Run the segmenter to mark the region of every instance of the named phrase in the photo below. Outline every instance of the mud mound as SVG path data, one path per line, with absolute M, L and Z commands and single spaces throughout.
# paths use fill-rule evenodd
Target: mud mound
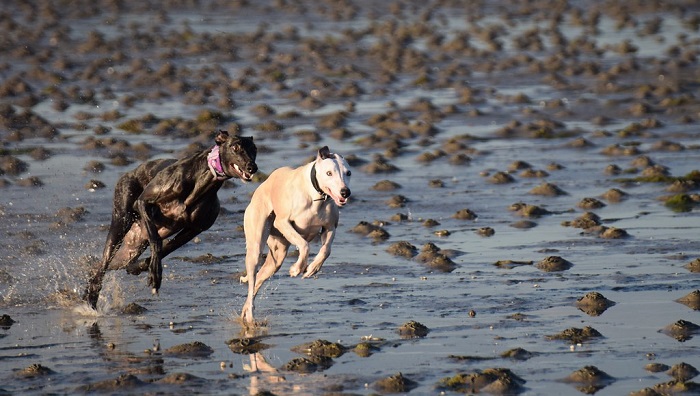
M 572 373 L 564 379 L 564 382 L 570 383 L 583 393 L 588 394 L 593 394 L 616 380 L 613 377 L 594 366 L 587 366 Z
M 292 351 L 303 354 L 316 357 L 321 357 L 336 358 L 342 356 L 345 352 L 348 349 L 341 344 L 319 339 L 314 341 L 296 346 L 291 349 Z
M 570 328 L 563 331 L 557 334 L 546 336 L 545 335 L 545 339 L 550 340 L 561 340 L 569 342 L 571 344 L 577 344 L 586 342 L 591 341 L 598 338 L 603 338 L 602 334 L 590 326 L 587 326 L 583 328 Z
M 458 374 L 452 377 L 442 379 L 438 384 L 438 388 L 461 393 L 479 393 L 504 394 L 516 394 L 524 390 L 524 385 L 526 381 L 515 374 L 507 368 L 490 368 L 482 371 L 478 371 L 470 373 Z
M 609 308 L 616 303 L 606 298 L 601 294 L 597 292 L 590 292 L 584 296 L 577 299 L 576 306 L 582 311 L 591 316 L 599 316 Z
M 694 323 L 682 319 L 665 327 L 660 331 L 665 334 L 681 342 L 687 341 L 693 338 L 695 335 L 700 334 L 700 326 Z
M 405 393 L 409 392 L 417 386 L 417 382 L 414 381 L 408 378 L 404 377 L 402 373 L 398 373 L 396 374 L 376 381 L 372 386 L 376 390 L 383 393 Z
M 537 268 L 545 272 L 558 272 L 565 271 L 573 267 L 573 264 L 567 260 L 559 256 L 549 256 L 536 264 Z
M 187 357 L 199 358 L 206 357 L 214 353 L 214 349 L 201 342 L 195 340 L 195 342 L 177 345 L 167 349 L 164 352 L 165 355 L 170 355 L 180 357 L 182 358 Z
M 270 345 L 268 345 L 255 338 L 234 338 L 225 342 L 230 347 L 231 351 L 237 354 L 248 355 L 255 353 L 257 353 L 270 347 Z
M 410 321 L 406 323 L 399 327 L 397 331 L 402 338 L 421 338 L 427 336 L 430 330 L 424 325 L 418 322 L 414 321 Z
M 692 309 L 696 311 L 700 310 L 700 290 L 695 290 L 680 298 L 675 301 L 685 305 Z

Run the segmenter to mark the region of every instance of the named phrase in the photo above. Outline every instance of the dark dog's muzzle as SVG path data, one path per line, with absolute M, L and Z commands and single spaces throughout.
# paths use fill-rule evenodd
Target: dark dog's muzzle
M 253 175 L 257 172 L 258 168 L 255 162 L 246 162 L 244 166 L 240 166 L 236 164 L 232 164 L 233 169 L 240 179 L 247 181 L 251 180 Z
M 246 172 L 250 173 L 251 175 L 256 173 L 258 169 L 257 164 L 253 162 L 246 164 Z

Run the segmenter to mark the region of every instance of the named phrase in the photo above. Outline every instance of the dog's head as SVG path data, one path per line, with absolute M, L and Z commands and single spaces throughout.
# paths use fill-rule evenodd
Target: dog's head
M 348 164 L 340 154 L 331 153 L 328 147 L 325 146 L 319 150 L 315 161 L 316 173 L 316 178 L 321 191 L 331 197 L 337 205 L 341 207 L 345 205 L 351 193 L 349 186 L 351 176 L 351 172 Z
M 257 148 L 253 141 L 253 137 L 246 137 L 234 135 L 229 135 L 228 131 L 220 131 L 215 139 L 215 143 L 219 146 L 219 154 L 223 170 L 226 175 L 230 177 L 237 177 L 244 181 L 248 181 L 252 179 L 253 174 L 257 172 L 258 168 L 255 162 L 257 152 Z

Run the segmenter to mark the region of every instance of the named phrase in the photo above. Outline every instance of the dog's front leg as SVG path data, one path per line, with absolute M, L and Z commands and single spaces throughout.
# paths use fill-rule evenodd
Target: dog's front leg
M 288 219 L 282 219 L 278 216 L 274 222 L 274 226 L 284 237 L 292 245 L 296 246 L 298 249 L 299 255 L 297 260 L 291 267 L 289 272 L 290 276 L 295 277 L 305 271 L 308 263 L 309 251 L 309 244 L 296 230 L 292 224 Z
M 289 274 L 291 277 L 295 277 L 304 272 L 308 265 L 308 260 L 309 252 L 308 243 L 303 243 L 305 244 L 296 245 L 298 249 L 298 254 L 299 256 L 296 262 L 290 267 Z
M 321 268 L 325 261 L 330 255 L 331 251 L 331 247 L 335 236 L 336 230 L 335 228 L 331 228 L 326 230 L 321 234 L 321 238 L 322 244 L 317 254 L 314 259 L 308 267 L 304 273 L 303 278 L 308 278 L 316 274 Z
M 175 168 L 171 167 L 160 173 L 146 186 L 136 202 L 135 206 L 141 217 L 142 227 L 146 231 L 151 251 L 151 256 L 149 264 L 149 284 L 152 288 L 153 294 L 157 294 L 161 286 L 162 276 L 162 249 L 163 239 L 159 234 L 156 219 L 164 217 L 176 222 L 181 220 L 186 213 L 185 205 L 180 200 L 186 193 L 183 189 L 182 183 L 178 183 L 179 178 L 171 172 L 166 172 Z M 162 207 L 166 207 L 166 213 L 161 212 Z
M 143 199 L 139 199 L 136 204 L 137 208 L 141 215 L 142 227 L 146 230 L 150 247 L 151 247 L 151 254 L 149 266 L 149 284 L 152 288 L 153 294 L 157 294 L 161 285 L 162 277 L 162 240 L 158 233 L 157 228 L 153 221 L 155 217 L 155 211 L 158 207 L 152 203 L 148 203 Z

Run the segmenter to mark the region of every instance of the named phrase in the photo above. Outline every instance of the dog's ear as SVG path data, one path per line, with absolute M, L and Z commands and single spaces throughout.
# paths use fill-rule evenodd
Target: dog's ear
M 224 143 L 229 137 L 228 131 L 220 130 L 215 139 L 215 141 L 216 145 L 220 145 Z
M 318 150 L 318 157 L 321 159 L 328 159 L 333 158 L 333 157 L 328 146 L 325 146 Z

